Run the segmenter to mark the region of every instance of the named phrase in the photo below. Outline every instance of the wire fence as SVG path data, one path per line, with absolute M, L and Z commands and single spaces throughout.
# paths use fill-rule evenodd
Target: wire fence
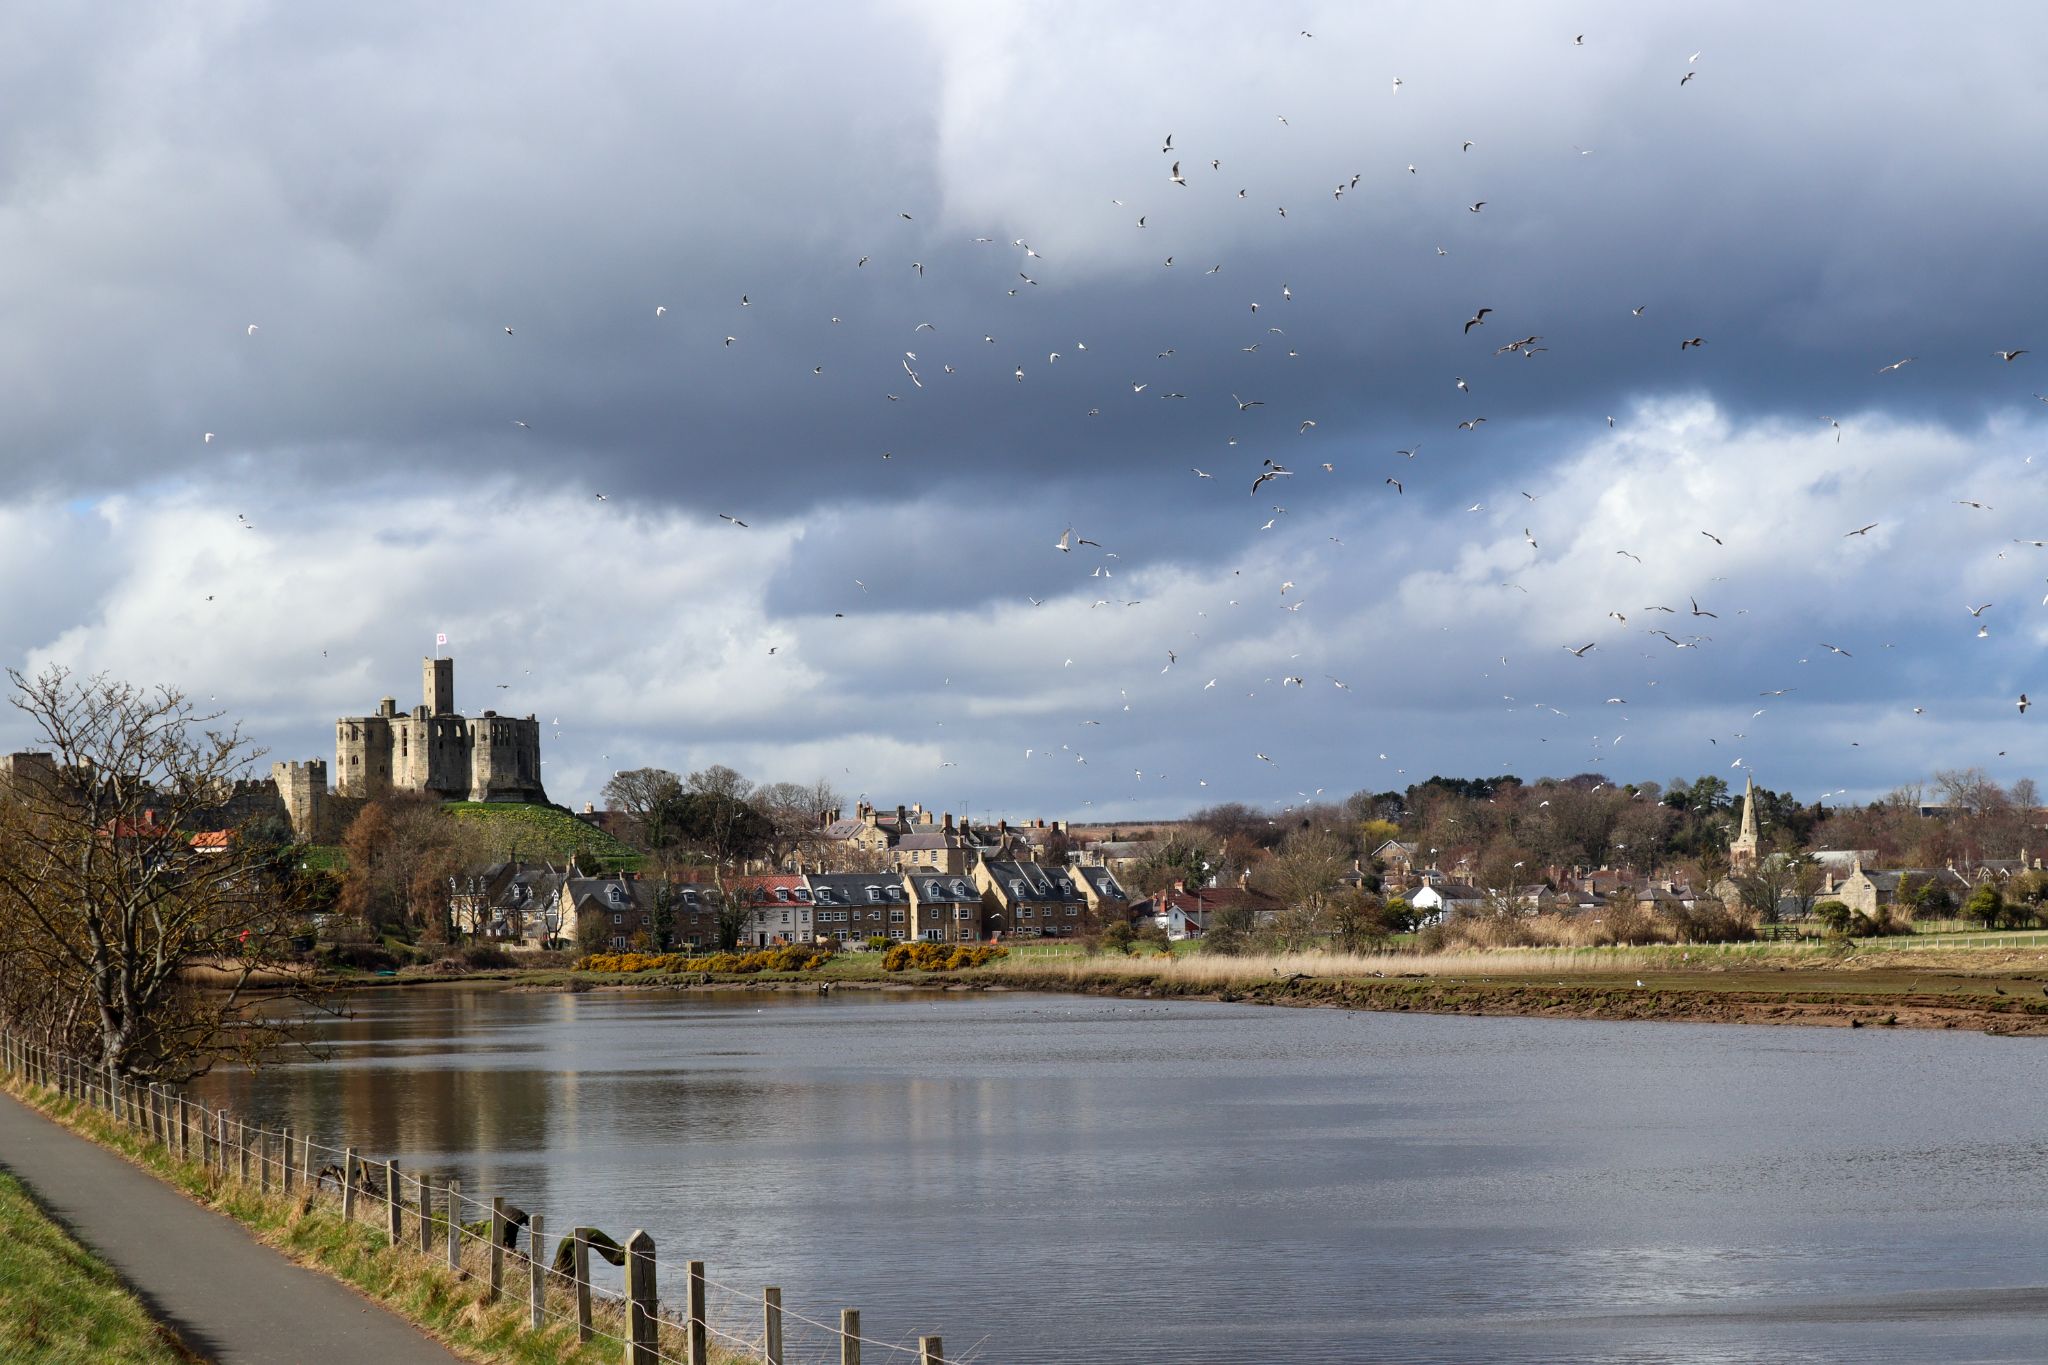
M 198 1175 L 215 1193 L 252 1194 L 284 1201 L 302 1216 L 316 1210 L 373 1231 L 392 1253 L 476 1290 L 480 1303 L 521 1315 L 529 1333 L 556 1332 L 572 1355 L 586 1345 L 628 1365 L 709 1365 L 714 1359 L 770 1365 L 861 1365 L 862 1360 L 941 1365 L 947 1359 L 940 1336 L 920 1336 L 914 1345 L 865 1335 L 858 1309 L 841 1309 L 837 1325 L 785 1307 L 779 1286 L 740 1289 L 708 1278 L 703 1261 L 661 1262 L 651 1235 L 638 1229 L 621 1241 L 589 1225 L 558 1226 L 499 1197 L 464 1191 L 458 1178 L 437 1179 L 393 1155 L 379 1158 L 196 1101 L 174 1086 L 136 1081 L 0 1029 L 0 1072 L 49 1097 L 71 1100 L 122 1125 Z M 604 1265 L 618 1269 L 617 1284 L 596 1282 Z

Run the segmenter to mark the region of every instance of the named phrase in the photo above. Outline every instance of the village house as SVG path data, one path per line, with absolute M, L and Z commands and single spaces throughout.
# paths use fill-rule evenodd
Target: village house
M 1085 897 L 1065 867 L 1050 871 L 1033 860 L 979 860 L 973 872 L 984 901 L 984 927 L 991 937 L 1074 937 L 1086 931 L 1094 923 Z
M 955 828 L 953 815 L 945 813 L 940 828 L 917 828 L 898 837 L 893 847 L 895 866 L 906 872 L 936 871 L 951 874 L 965 874 L 972 861 L 968 840 L 961 831 Z
M 1973 891 L 1973 884 L 1953 868 L 1927 869 L 1904 869 L 1872 872 L 1864 869 L 1859 860 L 1849 876 L 1840 882 L 1825 899 L 1837 900 L 1865 916 L 1875 916 L 1881 907 L 1889 908 L 1901 903 L 1902 897 L 1910 906 L 1924 887 L 1932 887 L 1947 894 L 1958 907 Z
M 1099 924 L 1118 917 L 1128 918 L 1130 911 L 1130 897 L 1107 865 L 1096 863 L 1081 863 L 1071 866 L 1068 870 L 1083 898 L 1089 915 Z
M 901 873 L 810 873 L 804 878 L 811 894 L 815 935 L 838 938 L 843 944 L 861 945 L 876 937 L 901 941 L 909 938 L 909 896 Z
M 572 944 L 585 944 L 584 927 L 594 919 L 604 929 L 603 942 L 606 951 L 625 952 L 640 943 L 652 947 L 654 920 L 655 883 L 618 876 L 610 878 L 567 877 L 562 881 L 558 895 L 558 937 Z
M 1407 898 L 1419 924 L 1437 923 L 1449 914 L 1461 910 L 1476 910 L 1486 902 L 1486 895 L 1480 889 L 1467 883 L 1442 880 L 1417 887 Z
M 970 876 L 929 872 L 907 873 L 903 878 L 909 901 L 911 937 L 921 941 L 949 943 L 971 943 L 982 939 L 983 895 Z
M 1383 887 L 1391 891 L 1404 891 L 1416 884 L 1415 869 L 1419 847 L 1412 842 L 1389 839 L 1370 852 L 1370 861 L 1383 867 Z
M 739 938 L 743 945 L 758 948 L 787 944 L 813 945 L 816 937 L 811 889 L 803 875 L 780 874 L 734 878 L 726 890 L 747 913 Z

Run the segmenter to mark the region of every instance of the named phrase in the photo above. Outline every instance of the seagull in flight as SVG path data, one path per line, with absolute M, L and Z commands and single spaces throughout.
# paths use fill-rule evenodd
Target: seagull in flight
M 1874 529 L 1881 523 L 1872 523 L 1843 534 L 1844 538 L 1867 535 L 1869 531 Z
M 1905 366 L 1914 362 L 1918 357 L 1909 356 L 1901 359 L 1879 369 L 1876 373 L 1881 375 L 1899 370 Z
M 1583 646 L 1575 647 L 1567 645 L 1561 647 L 1567 652 L 1572 654 L 1576 657 L 1583 658 L 1586 653 L 1597 647 L 1597 642 L 1590 642 Z
M 2025 348 L 2015 350 L 2001 350 L 1993 352 L 1996 356 L 2007 363 L 2010 363 L 2019 356 L 2029 353 Z
M 1825 642 L 1821 642 L 1823 648 L 1827 649 L 1831 652 L 1846 657 L 1854 657 L 1849 651 Z
M 721 512 L 718 514 L 719 518 L 733 524 L 735 527 L 744 528 L 748 527 L 748 523 L 732 515 Z

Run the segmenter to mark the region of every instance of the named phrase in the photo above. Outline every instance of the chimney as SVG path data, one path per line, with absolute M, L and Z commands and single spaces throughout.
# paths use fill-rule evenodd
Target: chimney
M 942 814 L 942 827 L 945 832 L 950 833 L 954 830 L 954 818 L 950 812 Z
M 907 822 L 907 811 L 905 806 L 899 803 L 896 808 L 896 813 L 897 821 L 899 825 L 903 824 Z
M 595 810 L 594 803 L 586 802 L 583 808 L 583 813 L 587 815 L 591 815 L 595 814 Z

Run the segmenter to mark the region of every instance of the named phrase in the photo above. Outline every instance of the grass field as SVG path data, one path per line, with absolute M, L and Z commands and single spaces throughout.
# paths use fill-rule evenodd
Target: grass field
M 0 1360 L 65 1365 L 172 1365 L 190 1359 L 107 1267 L 47 1217 L 12 1176 L 0 1172 Z
M 567 812 L 554 807 L 528 804 L 459 802 L 444 807 L 450 818 L 465 822 L 483 835 L 494 857 L 565 862 L 580 852 L 595 860 L 600 871 L 637 870 L 642 862 L 640 855 L 615 838 Z

